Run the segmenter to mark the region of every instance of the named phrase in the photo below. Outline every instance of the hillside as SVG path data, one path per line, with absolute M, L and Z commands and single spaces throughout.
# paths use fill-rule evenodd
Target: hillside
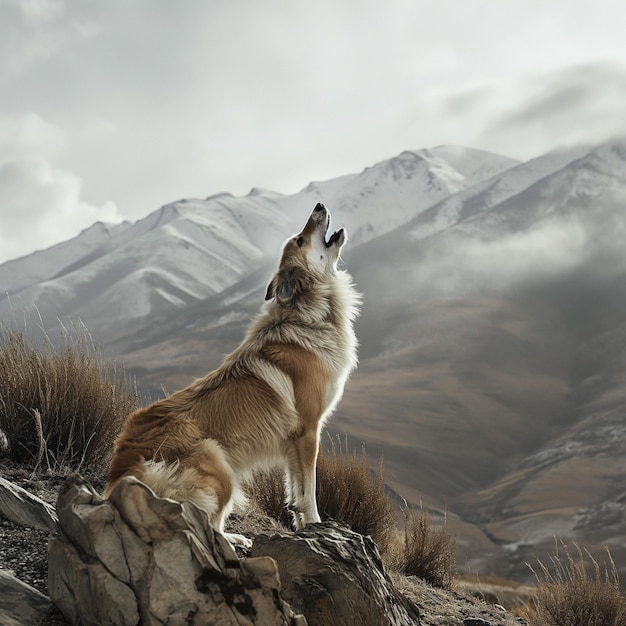
M 334 226 L 345 225 L 351 235 L 344 261 L 364 296 L 364 309 L 357 325 L 361 362 L 329 427 L 358 447 L 364 442 L 370 455 L 384 454 L 387 481 L 405 500 L 447 510 L 460 538 L 460 566 L 482 574 L 496 573 L 531 579 L 524 561 L 552 546 L 553 534 L 577 540 L 597 551 L 607 542 L 623 575 L 626 571 L 626 553 L 618 539 L 626 529 L 626 497 L 622 485 L 626 431 L 623 382 L 626 366 L 626 252 L 622 244 L 626 229 L 626 141 L 554 152 L 524 163 L 478 151 L 448 147 L 407 152 L 358 173 L 311 185 L 292 197 L 254 189 L 245 199 L 227 196 L 169 204 L 137 224 L 86 231 L 74 242 L 62 243 L 63 261 L 54 261 L 53 249 L 0 266 L 0 282 L 12 277 L 11 298 L 0 301 L 2 320 L 15 316 L 16 302 L 36 305 L 53 333 L 57 317 L 83 320 L 93 335 L 126 360 L 145 389 L 171 391 L 218 364 L 224 354 L 234 348 L 263 299 L 266 283 L 277 260 L 277 246 L 320 199 L 332 210 Z M 78 247 L 76 258 L 70 262 L 69 245 Z

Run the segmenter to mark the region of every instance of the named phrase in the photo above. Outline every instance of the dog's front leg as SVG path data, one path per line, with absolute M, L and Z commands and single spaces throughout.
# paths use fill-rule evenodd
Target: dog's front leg
M 316 495 L 316 467 L 319 445 L 319 439 L 318 432 L 308 432 L 291 442 L 291 448 L 288 455 L 288 479 L 289 485 L 288 504 L 292 513 L 296 529 L 300 529 L 307 524 L 321 521 L 317 506 Z

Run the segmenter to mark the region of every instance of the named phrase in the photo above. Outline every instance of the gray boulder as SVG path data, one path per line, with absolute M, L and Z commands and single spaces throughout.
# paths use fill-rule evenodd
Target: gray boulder
M 53 507 L 39 498 L 30 493 L 21 487 L 5 479 L 0 476 L 0 512 L 9 519 L 23 526 L 31 527 L 50 532 L 56 532 L 58 518 Z
M 281 596 L 276 563 L 268 557 L 240 560 L 229 542 L 210 527 L 205 514 L 191 504 L 158 498 L 148 487 L 132 478 L 123 479 L 112 493 L 109 500 L 103 500 L 80 475 L 72 474 L 62 487 L 57 506 L 60 534 L 50 539 L 48 587 L 51 599 L 70 621 L 85 625 L 107 625 L 216 624 L 225 625 L 260 624 L 305 625 L 307 620 L 295 614 Z
M 16 578 L 7 571 L 0 569 L 0 623 L 4 626 L 23 626 L 29 624 L 37 624 L 42 623 L 52 606 L 48 598 L 30 586 Z
M 251 552 L 254 557 L 271 556 L 278 564 L 282 585 L 282 596 L 293 608 L 306 616 L 309 626 L 351 626 L 355 624 L 376 626 L 389 625 L 400 626 L 419 625 L 419 613 L 417 607 L 396 591 L 385 571 L 376 546 L 370 537 L 365 537 L 334 521 L 311 525 L 295 533 L 277 533 L 271 536 L 257 535 Z

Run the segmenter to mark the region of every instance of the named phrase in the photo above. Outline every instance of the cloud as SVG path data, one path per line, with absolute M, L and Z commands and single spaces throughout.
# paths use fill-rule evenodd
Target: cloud
M 2 227 L 0 231 L 0 263 L 26 252 L 47 247 L 61 240 L 70 238 L 97 220 L 111 222 L 120 221 L 115 204 L 108 202 L 96 207 L 81 200 L 81 180 L 75 173 L 62 167 L 55 166 L 55 160 L 61 156 L 67 144 L 66 136 L 61 129 L 46 122 L 34 114 L 0 118 L 0 212 Z
M 7 0 L 7 4 L 13 8 L 13 10 L 20 14 L 27 21 L 47 21 L 62 16 L 65 10 L 65 4 L 63 0 Z
M 524 146 L 536 146 L 536 154 L 556 145 L 572 145 L 578 143 L 598 143 L 610 137 L 626 134 L 626 117 L 622 114 L 626 108 L 626 65 L 614 63 L 595 63 L 566 68 L 525 81 L 518 85 L 507 94 L 496 90 L 492 95 L 494 101 L 498 102 L 498 115 L 482 131 L 479 141 Z M 552 145 L 547 147 L 546 140 Z
M 66 146 L 66 137 L 62 130 L 55 126 L 46 122 L 38 116 L 32 113 L 27 113 L 22 115 L 0 118 L 0 162 L 25 159 L 38 158 L 50 159 L 58 155 Z
M 570 272 L 591 256 L 591 243 L 587 229 L 577 218 L 559 218 L 538 224 L 526 230 L 510 233 L 502 233 L 485 238 L 474 232 L 456 228 L 446 237 L 439 239 L 434 247 L 427 251 L 415 271 L 413 276 L 419 292 L 456 296 L 477 290 L 483 292 L 499 292 L 519 287 L 529 281 L 546 280 Z
M 587 237 L 584 229 L 577 219 L 564 219 L 551 221 L 534 228 L 505 236 L 486 242 L 471 238 L 463 251 L 463 263 L 470 274 L 493 278 L 496 284 L 516 284 L 540 276 L 544 278 L 569 271 L 581 263 L 587 252 Z
M 0 78 L 21 74 L 30 67 L 55 54 L 61 47 L 66 38 L 64 32 L 67 28 L 63 19 L 66 7 L 62 0 L 7 0 L 0 9 Z

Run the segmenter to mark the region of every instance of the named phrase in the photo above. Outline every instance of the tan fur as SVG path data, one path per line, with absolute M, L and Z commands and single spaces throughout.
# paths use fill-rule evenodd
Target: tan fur
M 192 501 L 206 511 L 213 526 L 220 530 L 234 503 L 242 502 L 240 485 L 256 470 L 278 466 L 284 469 L 289 502 L 297 527 L 320 520 L 315 499 L 315 467 L 318 451 L 320 430 L 341 397 L 347 376 L 356 365 L 356 339 L 351 325 L 358 311 L 359 299 L 348 275 L 335 267 L 346 235 L 342 230 L 332 236 L 330 247 L 324 244 L 330 217 L 324 206 L 318 204 L 302 232 L 286 241 L 278 269 L 268 288 L 266 304 L 251 325 L 241 345 L 217 369 L 168 397 L 129 415 L 116 441 L 105 496 L 125 476 L 134 476 L 165 497 Z M 239 535 L 226 535 L 234 544 L 249 545 L 249 540 Z

